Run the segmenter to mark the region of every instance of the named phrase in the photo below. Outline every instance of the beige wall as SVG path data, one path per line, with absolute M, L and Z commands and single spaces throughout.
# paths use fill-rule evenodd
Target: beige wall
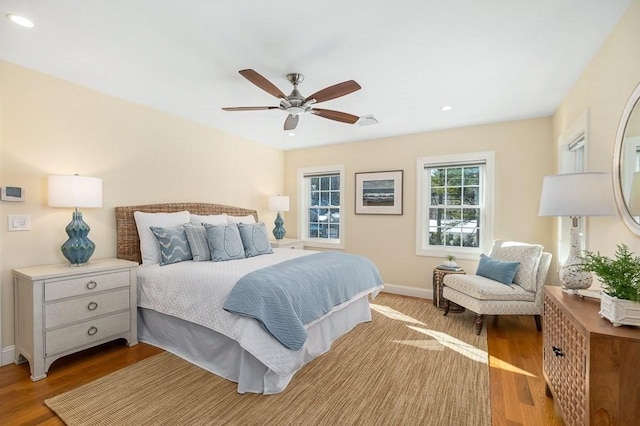
M 556 141 L 563 133 L 567 132 L 580 115 L 588 110 L 590 136 L 587 161 L 588 170 L 612 172 L 613 147 L 620 118 L 628 98 L 640 80 L 640 0 L 634 0 L 627 11 L 556 112 L 553 118 L 553 134 Z M 587 249 L 609 255 L 613 254 L 617 244 L 625 243 L 636 253 L 640 253 L 640 239 L 627 229 L 618 215 L 610 217 L 588 219 L 587 240 Z
M 495 151 L 495 238 L 516 240 L 542 244 L 546 247 L 552 247 L 551 231 L 552 219 L 537 217 L 542 178 L 553 171 L 553 150 L 551 117 L 471 127 L 316 148 L 286 151 L 285 192 L 290 196 L 292 209 L 285 218 L 289 236 L 297 232 L 296 208 L 297 204 L 297 168 L 344 163 L 346 175 L 343 216 L 346 220 L 344 235 L 348 252 L 366 255 L 377 264 L 386 283 L 430 290 L 432 269 L 444 259 L 416 255 L 416 158 L 424 156 L 490 151 Z M 379 171 L 404 170 L 404 214 L 399 216 L 354 215 L 354 185 L 356 172 Z M 475 270 L 477 262 L 458 260 L 459 264 L 469 270 Z
M 65 262 L 58 247 L 67 239 L 64 228 L 71 218 L 72 209 L 47 208 L 46 177 L 50 174 L 74 174 L 102 177 L 104 185 L 104 208 L 83 210 L 83 217 L 92 229 L 89 236 L 96 244 L 95 258 L 116 256 L 116 240 L 114 206 L 160 202 L 211 202 L 256 208 L 263 219 L 273 221 L 273 215 L 267 212 L 267 195 L 283 192 L 284 155 L 282 151 L 235 137 L 225 133 L 116 98 L 5 62 L 0 62 L 0 186 L 22 186 L 26 192 L 26 201 L 19 203 L 0 202 L 0 256 L 2 349 L 13 343 L 12 268 L 32 265 Z M 7 232 L 6 216 L 10 214 L 29 214 L 32 219 L 32 230 L 27 232 Z

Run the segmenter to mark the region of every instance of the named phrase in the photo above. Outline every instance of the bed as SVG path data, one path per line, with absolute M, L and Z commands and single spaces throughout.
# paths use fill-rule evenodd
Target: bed
M 140 266 L 137 271 L 138 287 L 138 339 L 173 353 L 215 374 L 237 383 L 237 392 L 273 394 L 284 390 L 298 370 L 311 360 L 328 351 L 334 341 L 348 332 L 359 323 L 371 321 L 369 297 L 374 297 L 382 288 L 381 280 L 336 306 L 323 316 L 305 325 L 306 339 L 300 348 L 295 350 L 286 347 L 264 328 L 257 320 L 225 311 L 221 306 L 228 294 L 227 284 L 222 285 L 223 279 L 233 281 L 254 271 L 297 258 L 312 259 L 310 251 L 273 248 L 273 254 L 225 262 L 184 262 L 163 266 L 158 265 Z M 193 215 L 223 215 L 259 218 L 255 210 L 217 204 L 199 203 L 172 203 L 162 204 L 116 207 L 117 239 L 117 257 L 142 263 L 139 234 L 133 212 L 156 213 L 172 213 L 186 211 Z

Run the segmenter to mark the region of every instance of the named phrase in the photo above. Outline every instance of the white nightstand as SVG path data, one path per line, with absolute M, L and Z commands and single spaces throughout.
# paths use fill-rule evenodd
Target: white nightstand
M 58 358 L 119 338 L 125 338 L 130 346 L 137 344 L 137 301 L 136 262 L 118 259 L 93 260 L 86 266 L 72 267 L 67 264 L 52 265 L 14 269 L 15 321 L 15 364 L 29 361 L 32 381 L 45 378 L 50 365 Z
M 270 240 L 270 243 L 273 248 L 280 248 L 297 249 L 304 250 L 304 242 L 300 239 L 284 238 L 280 240 Z

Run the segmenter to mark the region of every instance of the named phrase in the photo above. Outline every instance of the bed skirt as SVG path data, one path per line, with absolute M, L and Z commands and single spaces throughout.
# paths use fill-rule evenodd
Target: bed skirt
M 205 327 L 148 309 L 138 308 L 138 340 L 164 349 L 208 371 L 238 384 L 237 391 L 242 394 L 248 392 L 253 393 L 274 394 L 283 391 L 298 370 L 314 358 L 328 351 L 334 341 L 360 323 L 371 321 L 371 313 L 367 294 L 347 304 L 342 305 L 309 327 L 307 341 L 301 350 L 296 351 L 297 360 L 295 369 L 285 374 L 277 374 L 240 346 L 236 341 Z

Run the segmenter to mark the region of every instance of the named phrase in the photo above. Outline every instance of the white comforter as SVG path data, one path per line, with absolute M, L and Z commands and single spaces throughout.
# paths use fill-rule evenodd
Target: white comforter
M 263 329 L 257 320 L 230 313 L 222 309 L 223 304 L 232 288 L 239 278 L 252 271 L 290 259 L 315 253 L 311 251 L 284 249 L 274 249 L 274 253 L 246 259 L 221 262 L 185 262 L 162 266 L 156 265 L 138 267 L 138 306 L 176 317 L 204 326 L 235 340 L 247 351 L 276 373 L 284 375 L 301 368 L 302 358 L 298 353 L 305 350 L 305 345 L 298 351 L 289 350 Z M 348 301 L 335 309 L 341 308 L 350 303 Z M 363 296 L 358 294 L 353 300 Z

